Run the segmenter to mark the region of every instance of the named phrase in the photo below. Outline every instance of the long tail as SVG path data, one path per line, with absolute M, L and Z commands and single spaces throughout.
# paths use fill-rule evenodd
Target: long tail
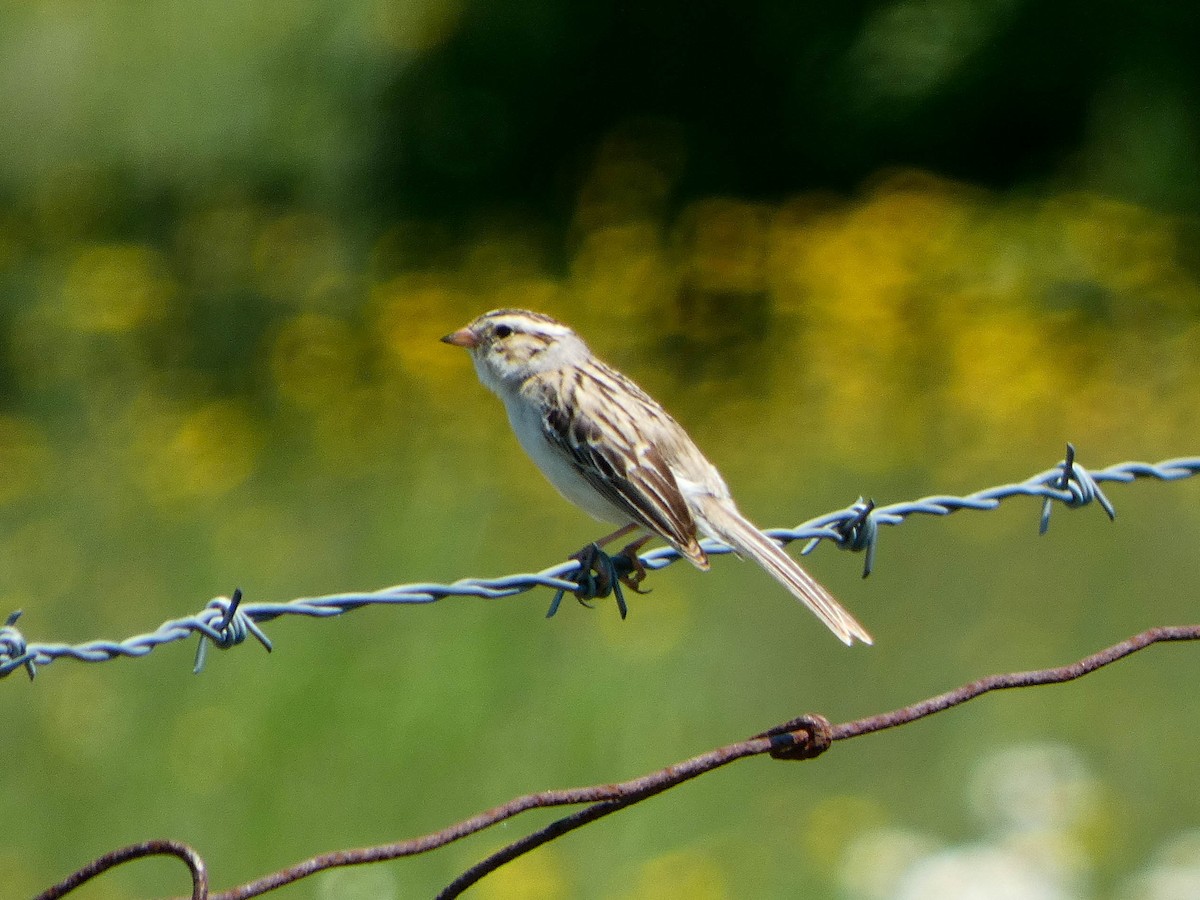
M 867 644 L 873 644 L 871 636 L 843 606 L 776 543 L 742 516 L 730 502 L 711 497 L 693 498 L 701 514 L 697 519 L 711 536 L 731 546 L 740 556 L 751 558 L 788 589 L 801 602 L 806 606 L 845 644 L 850 645 L 856 639 Z

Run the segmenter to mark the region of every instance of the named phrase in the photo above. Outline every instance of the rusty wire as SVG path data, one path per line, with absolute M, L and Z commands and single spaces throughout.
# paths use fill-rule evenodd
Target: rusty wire
M 1155 627 L 1064 666 L 987 676 L 897 709 L 834 725 L 820 715 L 804 714 L 746 739 L 711 750 L 623 782 L 541 792 L 520 796 L 433 833 L 392 843 L 320 854 L 231 889 L 209 894 L 204 862 L 192 848 L 172 841 L 150 841 L 109 852 L 37 896 L 36 900 L 55 900 L 112 866 L 155 853 L 170 853 L 186 860 L 193 875 L 193 900 L 248 900 L 329 869 L 398 859 L 431 851 L 485 830 L 531 810 L 569 806 L 584 807 L 516 839 L 463 872 L 438 894 L 439 900 L 454 898 L 501 866 L 571 831 L 739 760 L 762 755 L 781 760 L 808 760 L 820 755 L 836 743 L 913 723 L 995 691 L 1070 682 L 1158 643 L 1200 640 L 1200 625 Z

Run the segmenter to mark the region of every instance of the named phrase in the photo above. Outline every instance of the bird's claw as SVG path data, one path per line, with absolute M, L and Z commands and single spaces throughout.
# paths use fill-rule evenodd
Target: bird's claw
M 649 589 L 644 590 L 639 587 L 647 575 L 647 571 L 639 556 L 638 551 L 645 541 L 639 540 L 626 545 L 620 552 L 611 558 L 613 570 L 618 574 L 619 582 L 639 594 L 649 593 Z

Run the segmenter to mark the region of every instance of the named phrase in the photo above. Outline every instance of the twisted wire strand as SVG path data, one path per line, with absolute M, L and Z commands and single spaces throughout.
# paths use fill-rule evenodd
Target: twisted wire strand
M 164 622 L 156 630 L 119 641 L 97 640 L 76 644 L 28 642 L 15 625 L 21 611 L 10 614 L 0 632 L 0 678 L 22 667 L 32 679 L 37 669 L 63 657 L 91 663 L 146 655 L 161 645 L 200 635 L 194 670 L 203 669 L 208 643 L 227 650 L 253 636 L 269 652 L 273 646 L 259 625 L 287 615 L 329 618 L 367 606 L 429 604 L 449 597 L 508 598 L 539 587 L 580 595 L 580 585 L 570 577 L 579 574 L 579 561 L 571 559 L 536 573 L 519 573 L 496 578 L 467 578 L 449 584 L 429 583 L 402 584 L 367 593 L 345 593 L 295 599 L 288 602 L 242 602 L 241 591 L 211 600 L 200 613 Z M 1039 530 L 1044 533 L 1055 501 L 1071 509 L 1097 502 L 1112 520 L 1116 511 L 1099 486 L 1102 482 L 1129 483 L 1139 479 L 1178 481 L 1200 473 L 1200 457 L 1180 457 L 1156 463 L 1125 462 L 1092 472 L 1075 461 L 1075 448 L 1068 444 L 1066 458 L 1051 468 L 1023 481 L 984 489 L 964 496 L 938 495 L 881 506 L 865 499 L 792 528 L 767 529 L 766 533 L 784 543 L 807 539 L 803 553 L 809 552 L 825 539 L 844 549 L 865 553 L 864 578 L 871 573 L 881 525 L 897 525 L 914 515 L 945 516 L 960 510 L 994 510 L 1005 500 L 1026 495 L 1044 500 Z M 647 570 L 659 570 L 681 558 L 671 547 L 659 547 L 638 557 Z M 706 538 L 702 545 L 711 556 L 733 552 L 730 547 Z

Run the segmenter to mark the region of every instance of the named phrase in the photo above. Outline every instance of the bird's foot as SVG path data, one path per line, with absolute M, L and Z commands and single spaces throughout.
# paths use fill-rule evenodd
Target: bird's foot
M 574 581 L 578 587 L 573 593 L 582 606 L 593 608 L 589 600 L 606 598 L 610 593 L 614 594 L 621 619 L 625 618 L 628 610 L 620 584 L 631 576 L 633 570 L 619 553 L 617 557 L 608 555 L 597 543 L 590 543 L 570 557 L 578 562 L 579 566 Z M 557 611 L 565 590 L 560 588 L 556 593 L 547 614 L 547 618 L 552 617 Z M 640 593 L 635 584 L 642 579 L 638 577 L 635 583 L 629 586 Z M 618 558 L 624 561 L 620 564 L 616 563 Z M 641 568 L 639 560 L 636 568 Z

